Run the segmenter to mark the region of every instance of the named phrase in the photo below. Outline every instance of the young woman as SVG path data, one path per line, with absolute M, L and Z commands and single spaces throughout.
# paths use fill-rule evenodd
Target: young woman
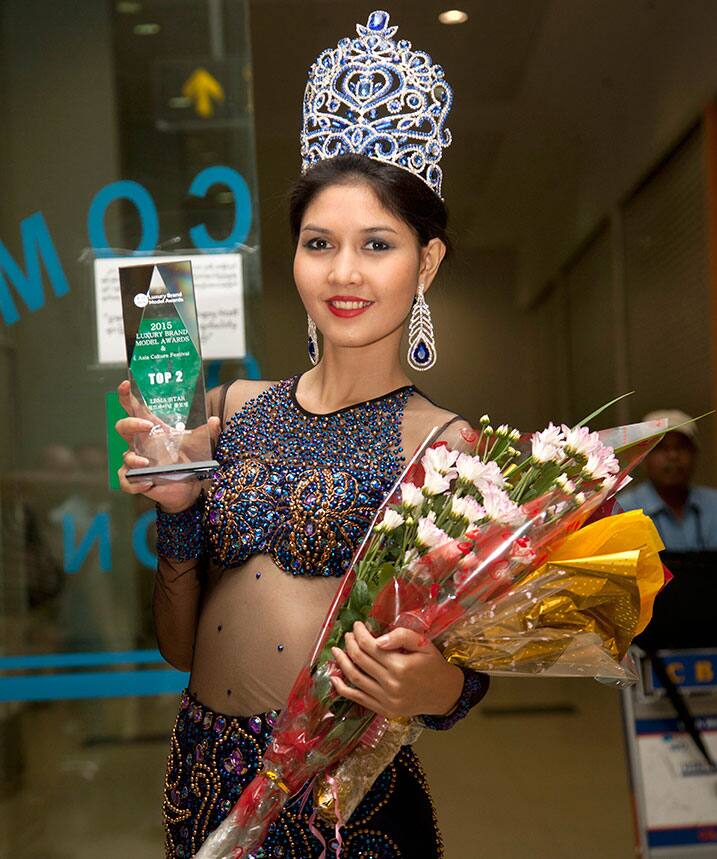
M 276 714 L 286 701 L 293 679 L 306 659 L 341 578 L 374 513 L 411 454 L 434 426 L 443 427 L 442 438 L 456 448 L 468 423 L 432 402 L 405 374 L 399 357 L 403 330 L 411 312 L 418 334 L 411 339 L 409 364 L 419 367 L 435 358 L 423 297 L 432 285 L 448 247 L 446 210 L 436 190 L 436 173 L 413 170 L 362 151 L 334 151 L 331 156 L 311 158 L 311 120 L 305 100 L 304 170 L 291 195 L 290 224 L 296 243 L 293 278 L 309 317 L 311 370 L 277 382 L 239 380 L 209 392 L 210 425 L 220 466 L 210 483 L 128 484 L 124 472 L 149 462 L 129 451 L 119 475 L 125 492 L 143 493 L 158 503 L 158 563 L 153 608 L 160 651 L 174 667 L 192 672 L 172 734 L 164 803 L 167 857 L 190 857 L 222 819 L 259 768 Z M 447 663 L 435 647 L 407 629 L 396 629 L 383 649 L 360 623 L 335 655 L 342 676 L 334 681 L 338 692 L 380 714 L 420 716 L 428 727 L 446 728 L 462 717 L 485 693 L 488 678 Z M 405 747 L 378 779 L 344 829 L 342 855 L 348 859 L 442 857 L 442 843 L 423 774 L 411 747 Z M 311 801 L 302 808 L 292 802 L 269 832 L 262 856 L 307 859 L 321 854 L 316 828 L 330 846 L 334 832 L 312 816 Z M 393 45 L 388 20 L 373 14 L 358 36 Z M 126 440 L 151 428 L 150 422 L 128 416 L 116 425 Z M 129 412 L 129 382 L 123 382 L 119 393 Z M 320 360 L 315 329 L 324 335 Z M 363 79 L 378 65 L 370 56 Z

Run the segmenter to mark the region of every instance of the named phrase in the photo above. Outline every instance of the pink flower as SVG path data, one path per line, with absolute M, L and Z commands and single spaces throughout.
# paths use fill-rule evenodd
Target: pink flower
M 422 517 L 418 522 L 416 539 L 418 544 L 425 548 L 435 548 L 451 541 L 451 538 L 441 529 L 435 525 L 435 515 L 432 510 L 427 517 Z
M 487 485 L 483 494 L 483 504 L 486 514 L 491 520 L 502 524 L 511 526 L 521 524 L 524 520 L 524 515 L 519 506 L 512 501 L 506 492 L 499 488 L 491 485 Z
M 454 496 L 451 501 L 451 513 L 457 517 L 466 521 L 470 526 L 481 520 L 485 517 L 485 510 L 475 499 L 469 496 L 459 497 Z
M 586 459 L 593 453 L 602 447 L 598 433 L 592 432 L 586 427 L 579 427 L 571 428 L 566 425 L 562 425 L 562 431 L 565 437 L 565 444 L 566 452 L 573 456 L 579 456 Z
M 611 448 L 601 446 L 601 448 L 595 450 L 588 456 L 587 461 L 583 468 L 583 474 L 589 479 L 603 480 L 619 472 L 620 466 Z
M 456 468 L 460 479 L 472 484 L 482 493 L 485 486 L 490 484 L 501 488 L 505 481 L 499 466 L 493 461 L 485 463 L 477 456 L 471 456 L 463 453 L 458 456 L 456 463 Z
M 401 491 L 401 507 L 408 511 L 420 510 L 424 503 L 424 496 L 420 488 L 411 483 L 402 483 L 400 487 Z
M 445 476 L 454 477 L 456 473 L 454 465 L 459 454 L 459 452 L 448 448 L 447 446 L 428 447 L 421 461 L 426 471 L 431 470 Z
M 441 495 L 449 491 L 450 487 L 450 481 L 449 476 L 445 476 L 436 471 L 431 469 L 427 469 L 424 480 L 423 489 L 423 494 L 429 496 Z
M 532 451 L 532 457 L 537 462 L 558 462 L 562 460 L 564 456 L 564 448 L 565 438 L 560 428 L 555 426 L 551 422 L 545 430 L 534 433 L 531 439 Z

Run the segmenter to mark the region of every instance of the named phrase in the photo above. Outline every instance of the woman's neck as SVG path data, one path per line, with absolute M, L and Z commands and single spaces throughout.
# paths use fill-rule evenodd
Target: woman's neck
M 312 411 L 325 412 L 337 410 L 354 403 L 371 399 L 412 383 L 401 367 L 398 355 L 400 340 L 391 337 L 392 342 L 385 344 L 381 342 L 361 347 L 339 347 L 327 342 L 319 364 L 302 375 L 300 382 L 299 396 L 303 405 Z

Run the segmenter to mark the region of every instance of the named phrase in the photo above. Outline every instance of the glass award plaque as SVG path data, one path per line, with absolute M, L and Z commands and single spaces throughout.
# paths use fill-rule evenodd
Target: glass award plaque
M 147 433 L 136 434 L 134 442 L 135 452 L 149 460 L 149 466 L 127 470 L 127 478 L 131 481 L 153 480 L 159 483 L 171 480 L 208 477 L 217 466 L 212 456 L 205 401 L 205 391 L 191 261 L 173 261 L 120 267 L 119 272 L 132 416 L 152 421 L 154 427 Z

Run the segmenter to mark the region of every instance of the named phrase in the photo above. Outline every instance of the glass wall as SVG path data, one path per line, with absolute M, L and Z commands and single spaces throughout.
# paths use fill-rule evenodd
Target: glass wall
M 108 279 L 95 279 L 95 260 L 126 253 L 191 255 L 195 263 L 200 321 L 208 386 L 235 375 L 258 375 L 262 349 L 259 320 L 258 216 L 247 4 L 241 0 L 149 0 L 134 2 L 7 0 L 0 4 L 0 503 L 0 854 L 13 857 L 158 856 L 161 850 L 161 787 L 168 729 L 185 676 L 170 668 L 157 653 L 149 610 L 154 560 L 152 505 L 109 488 L 118 448 L 106 417 L 115 405 L 108 395 L 125 376 L 117 295 Z

